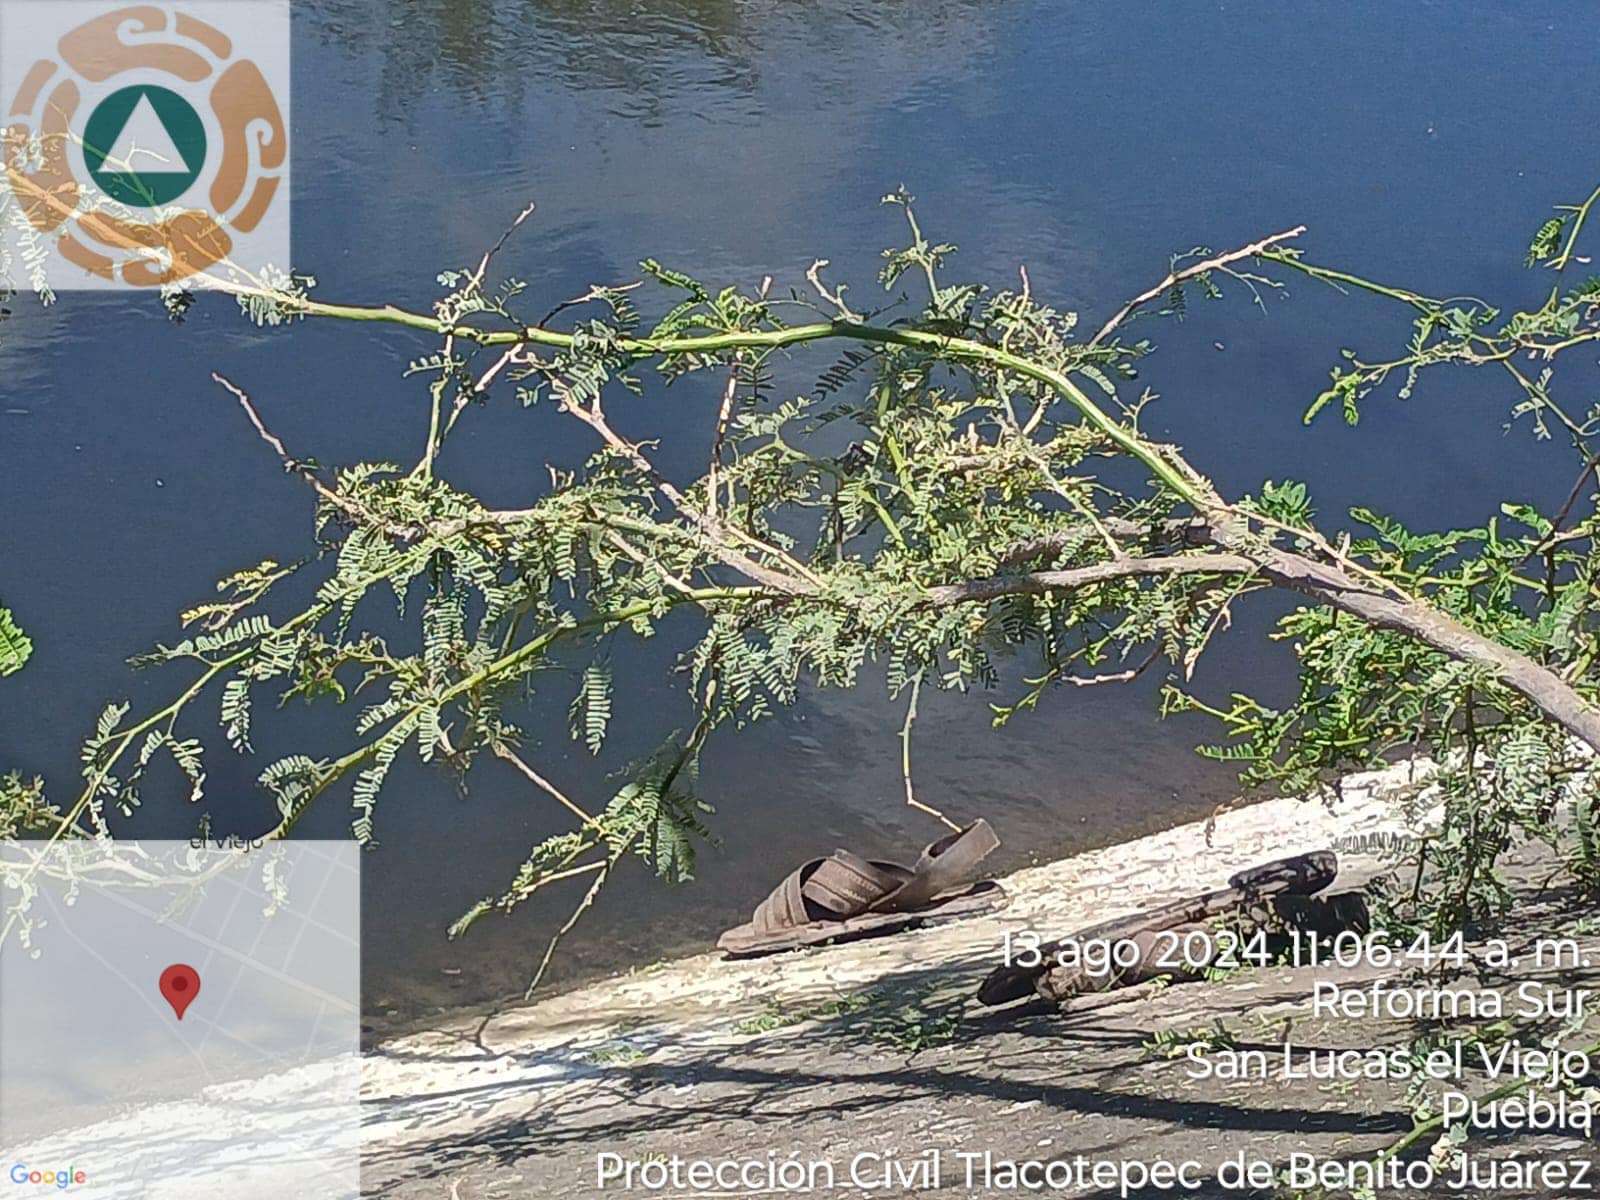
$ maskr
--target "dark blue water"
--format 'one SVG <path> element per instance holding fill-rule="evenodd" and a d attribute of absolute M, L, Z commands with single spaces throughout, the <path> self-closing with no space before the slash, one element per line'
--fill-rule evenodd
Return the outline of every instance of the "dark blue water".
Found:
<path fill-rule="evenodd" d="M 1226 248 L 1303 221 L 1316 259 L 1434 293 L 1530 302 L 1543 282 L 1520 267 L 1526 240 L 1552 203 L 1580 198 L 1594 185 L 1600 10 L 1574 5 L 965 2 L 297 0 L 295 38 L 295 265 L 318 276 L 323 298 L 427 306 L 437 270 L 471 263 L 530 199 L 538 210 L 498 263 L 552 304 L 599 282 L 629 281 L 646 255 L 720 282 L 797 281 L 816 256 L 863 295 L 898 227 L 877 197 L 905 183 L 929 232 L 961 245 L 953 272 L 1009 286 L 1025 263 L 1036 293 L 1082 312 L 1091 329 L 1195 244 Z M 323 323 L 259 332 L 214 298 L 174 326 L 149 298 L 73 294 L 47 313 L 27 304 L 0 332 L 0 592 L 37 641 L 36 661 L 0 687 L 0 764 L 46 774 L 58 799 L 75 794 L 77 742 L 107 698 L 163 698 L 177 681 L 131 677 L 123 657 L 176 634 L 176 616 L 230 569 L 307 550 L 311 502 L 207 377 L 217 369 L 247 387 L 291 450 L 329 462 L 416 458 L 425 428 L 425 389 L 399 372 L 430 343 L 400 330 Z M 1376 402 L 1358 430 L 1299 420 L 1344 345 L 1378 357 L 1404 342 L 1405 313 L 1292 278 L 1261 313 L 1243 292 L 1148 331 L 1161 346 L 1143 381 L 1162 394 L 1145 427 L 1176 442 L 1231 495 L 1286 477 L 1306 479 L 1325 518 L 1361 501 L 1425 526 L 1477 522 L 1508 498 L 1558 502 L 1570 481 L 1558 452 L 1505 423 L 1514 396 L 1495 377 L 1444 376 L 1409 402 Z M 843 840 L 878 855 L 930 839 L 939 829 L 902 807 L 898 762 L 899 708 L 873 690 L 817 697 L 751 733 L 714 741 L 703 774 L 723 843 L 684 890 L 621 877 L 560 961 L 569 977 L 703 943 L 799 859 Z M 1229 777 L 1190 753 L 1213 730 L 1194 722 L 1158 723 L 1143 687 L 1065 693 L 1003 732 L 990 732 L 985 697 L 928 699 L 916 741 L 923 798 L 960 816 L 989 815 L 1006 840 L 1006 866 L 1190 817 L 1234 795 Z M 550 804 L 493 763 L 463 799 L 445 777 L 408 769 L 387 789 L 366 877 L 369 1008 L 404 1012 L 518 989 L 572 894 L 444 943 L 447 920 L 509 877 L 527 847 L 559 826 Z M 685 721 L 664 642 L 625 665 L 614 746 L 593 761 L 566 737 L 564 689 L 529 717 L 535 760 L 572 794 L 603 799 L 608 773 Z M 440 467 L 496 504 L 527 502 L 551 461 L 574 463 L 592 447 L 554 413 L 501 403 L 471 415 Z M 348 748 L 350 711 L 290 709 L 241 761 L 216 740 L 206 809 L 217 829 L 255 830 L 271 821 L 253 777 L 277 753 Z M 1279 693 L 1290 683 L 1285 658 L 1260 637 L 1276 608 L 1252 604 L 1196 682 L 1219 696 L 1238 685 Z M 625 409 L 634 437 L 702 427 L 711 396 L 681 387 Z M 199 814 L 155 796 L 125 833 L 186 833 Z M 338 836 L 350 814 L 332 795 L 305 828 Z M 796 385 L 828 359 L 797 362 Z"/>

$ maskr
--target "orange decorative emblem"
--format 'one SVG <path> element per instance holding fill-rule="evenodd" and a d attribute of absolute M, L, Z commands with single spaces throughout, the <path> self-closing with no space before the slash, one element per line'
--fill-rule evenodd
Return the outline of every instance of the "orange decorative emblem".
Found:
<path fill-rule="evenodd" d="M 139 288 L 181 282 L 230 259 L 237 239 L 257 229 L 280 197 L 288 163 L 288 131 L 282 108 L 258 63 L 239 54 L 236 40 L 190 10 L 136 3 L 85 20 L 53 39 L 53 57 L 41 57 L 26 71 L 0 120 L 0 146 L 6 181 L 27 226 L 52 242 L 62 258 L 95 277 Z"/>

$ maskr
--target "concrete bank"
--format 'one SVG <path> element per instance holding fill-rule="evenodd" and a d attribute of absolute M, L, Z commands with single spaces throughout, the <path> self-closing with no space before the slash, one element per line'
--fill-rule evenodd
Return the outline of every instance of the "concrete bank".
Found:
<path fill-rule="evenodd" d="M 1222 1023 L 1240 1043 L 1279 1044 L 1292 1026 L 1297 1044 L 1368 1047 L 1406 1037 L 1404 1023 L 1353 1022 L 1342 1028 L 1306 1020 L 1313 972 L 1277 967 L 1249 971 L 1221 983 L 1184 985 L 1065 1017 L 1041 1005 L 991 1012 L 968 1002 L 979 980 L 999 962 L 1005 933 L 1033 930 L 1048 938 L 1224 882 L 1231 872 L 1274 857 L 1331 846 L 1341 849 L 1341 883 L 1361 883 L 1384 867 L 1372 844 L 1417 832 L 1408 772 L 1397 769 L 1347 779 L 1337 803 L 1273 801 L 1005 878 L 1012 902 L 1007 911 L 951 925 L 754 961 L 728 962 L 710 954 L 662 965 L 500 1014 L 480 1031 L 471 1019 L 387 1043 L 366 1059 L 365 1178 L 371 1195 L 463 1199 L 618 1194 L 621 1180 L 600 1188 L 601 1170 L 672 1158 L 837 1164 L 829 1196 L 999 1195 L 1005 1187 L 968 1176 L 958 1154 L 991 1154 L 998 1160 L 1088 1157 L 1151 1162 L 1191 1155 L 1212 1164 L 1243 1152 L 1285 1162 L 1292 1148 L 1333 1156 L 1370 1154 L 1412 1128 L 1401 1088 L 1387 1081 L 1366 1085 L 1194 1083 L 1180 1062 L 1151 1050 L 1157 1034 Z M 862 1153 L 889 1170 L 858 1184 L 847 1168 Z M 932 1148 L 944 1153 L 937 1180 L 914 1174 Z M 1556 920 L 1530 902 L 1526 920 Z M 688 1186 L 655 1195 L 710 1194 Z M 899 1179 L 886 1164 L 908 1163 Z"/>

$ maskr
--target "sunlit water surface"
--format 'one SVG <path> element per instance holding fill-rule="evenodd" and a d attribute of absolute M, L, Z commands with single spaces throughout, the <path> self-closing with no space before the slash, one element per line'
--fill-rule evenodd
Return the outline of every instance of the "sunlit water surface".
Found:
<path fill-rule="evenodd" d="M 1529 300 L 1540 284 L 1520 267 L 1522 247 L 1549 205 L 1588 193 L 1600 106 L 1591 78 L 1600 9 L 1548 4 L 1123 4 L 996 0 L 859 3 L 764 0 L 296 0 L 295 259 L 329 298 L 427 306 L 438 269 L 471 263 L 530 199 L 538 211 L 499 262 L 552 304 L 599 282 L 630 280 L 648 255 L 719 281 L 796 283 L 817 256 L 863 293 L 899 229 L 877 198 L 905 183 L 931 232 L 960 244 L 959 274 L 1009 284 L 1025 263 L 1035 292 L 1098 321 L 1165 272 L 1170 252 L 1235 245 L 1303 221 L 1319 259 L 1430 291 Z M 124 656 L 175 634 L 175 617 L 231 568 L 305 552 L 311 503 L 207 376 L 216 369 L 247 386 L 288 446 L 326 462 L 415 458 L 423 432 L 424 386 L 399 374 L 428 342 L 390 328 L 320 324 L 260 332 L 213 300 L 174 326 L 152 299 L 75 294 L 47 313 L 23 303 L 0 343 L 0 511 L 5 514 L 3 593 L 39 644 L 34 664 L 0 687 L 0 763 L 46 774 L 59 797 L 73 791 L 78 740 L 107 698 L 165 696 L 173 681 L 130 677 Z M 1257 489 L 1264 478 L 1305 478 L 1323 515 L 1363 501 L 1425 526 L 1480 521 L 1503 497 L 1558 502 L 1571 479 L 1556 451 L 1504 422 L 1510 399 L 1498 380 L 1456 377 L 1408 402 L 1378 402 L 1358 430 L 1299 421 L 1342 345 L 1380 353 L 1404 339 L 1404 313 L 1293 281 L 1261 314 L 1243 293 L 1160 327 L 1144 381 L 1163 395 L 1146 428 L 1181 443 L 1230 495 Z M 711 746 L 702 773 L 721 845 L 705 853 L 694 883 L 673 890 L 632 868 L 618 877 L 557 959 L 553 978 L 569 980 L 704 946 L 796 862 L 842 843 L 876 856 L 911 853 L 940 829 L 903 805 L 897 736 L 904 710 L 872 685 L 852 694 L 810 695 L 796 710 Z M 1132 687 L 1053 693 L 1039 711 L 996 733 L 984 697 L 925 696 L 914 744 L 922 798 L 958 817 L 988 816 L 1005 838 L 997 869 L 1058 855 L 1192 817 L 1235 795 L 1230 775 L 1191 753 L 1216 731 L 1193 721 L 1156 721 L 1153 679 Z M 508 879 L 530 845 L 560 827 L 561 811 L 495 762 L 461 795 L 446 776 L 407 768 L 390 781 L 365 875 L 365 993 L 376 1022 L 517 993 L 582 885 L 447 943 L 447 922 Z M 566 737 L 564 689 L 527 718 L 542 769 L 577 796 L 607 796 L 607 776 L 689 718 L 670 671 L 684 625 L 623 666 L 613 744 L 596 761 Z M 527 501 L 552 461 L 577 462 L 591 444 L 553 413 L 501 403 L 471 415 L 441 467 L 497 505 Z M 253 760 L 215 749 L 205 807 L 217 831 L 261 829 L 271 807 L 252 782 L 262 763 L 289 749 L 336 750 L 349 714 L 313 707 L 262 724 Z M 1282 695 L 1291 679 L 1285 654 L 1262 637 L 1276 607 L 1256 603 L 1195 680 L 1200 689 Z M 627 408 L 636 435 L 671 445 L 675 428 L 703 429 L 709 396 L 688 385 Z M 185 835 L 200 814 L 154 795 L 127 834 Z M 342 837 L 350 814 L 333 796 L 304 828 Z"/>

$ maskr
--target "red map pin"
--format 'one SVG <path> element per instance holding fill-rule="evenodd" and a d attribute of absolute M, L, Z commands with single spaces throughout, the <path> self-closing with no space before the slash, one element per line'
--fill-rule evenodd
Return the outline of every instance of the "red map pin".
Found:
<path fill-rule="evenodd" d="M 162 995 L 172 1007 L 178 1020 L 182 1020 L 185 1012 L 200 991 L 200 977 L 193 967 L 184 964 L 171 964 L 160 975 L 159 986 Z"/>

